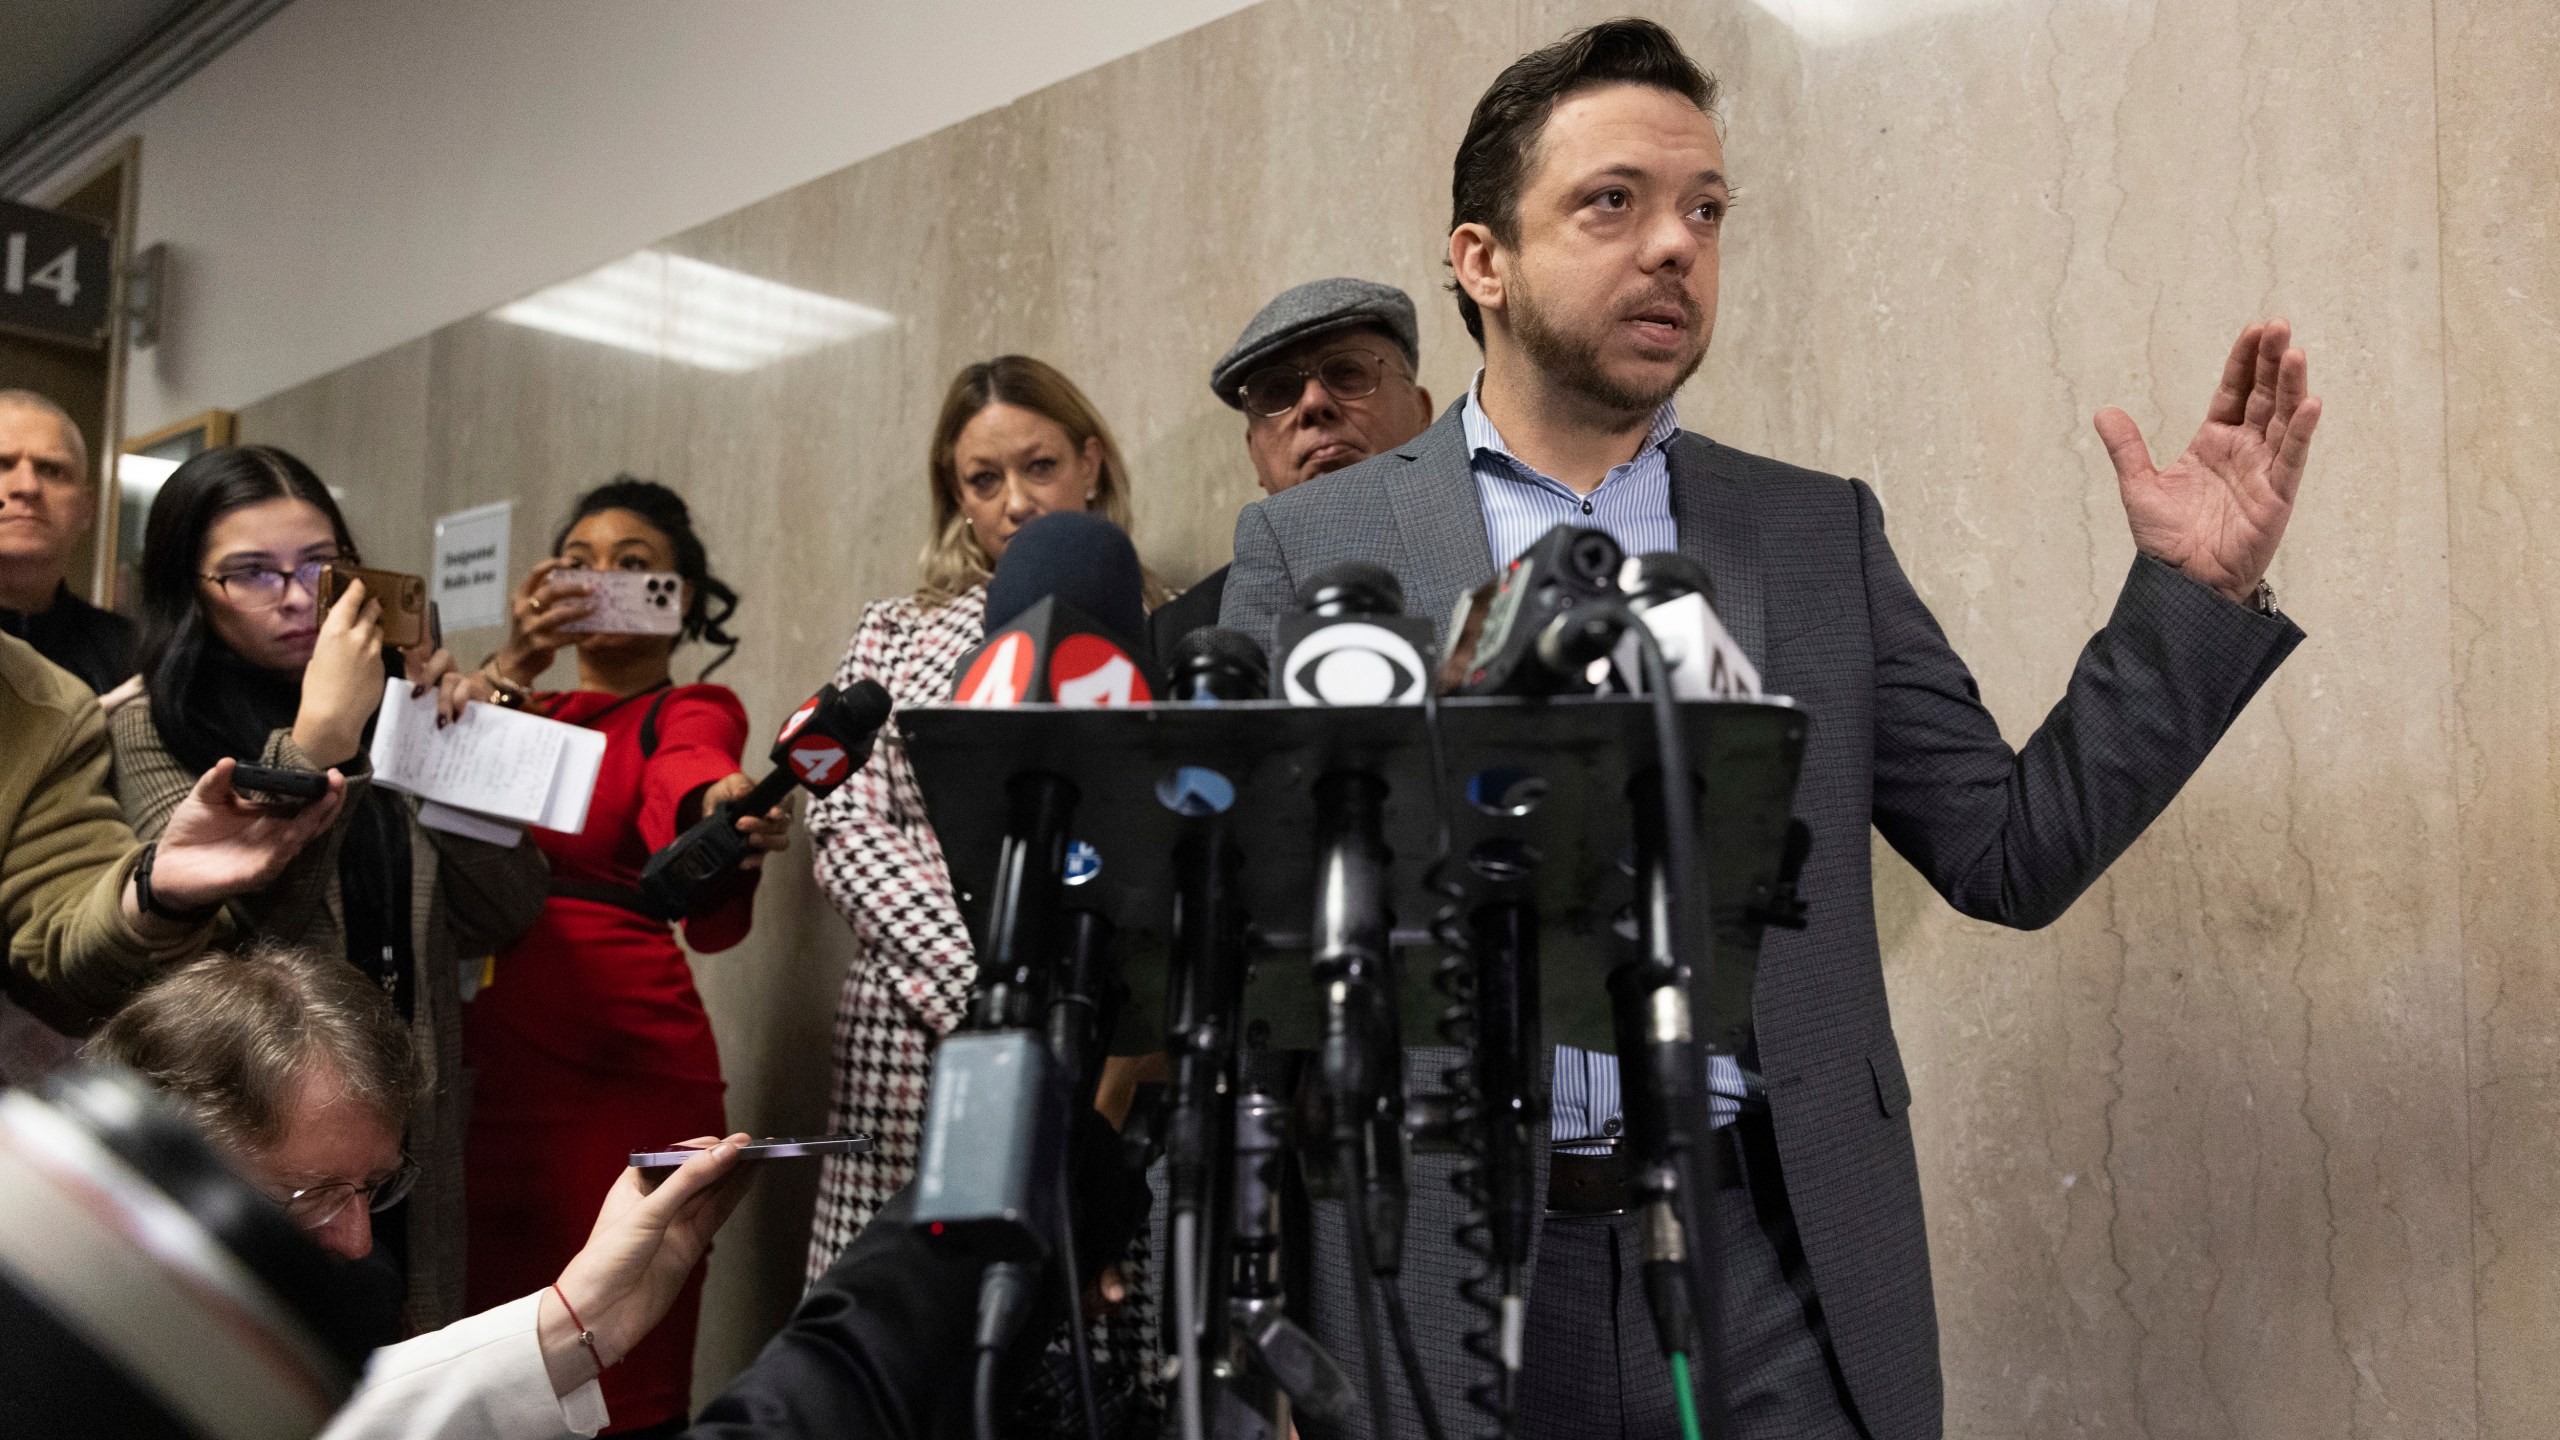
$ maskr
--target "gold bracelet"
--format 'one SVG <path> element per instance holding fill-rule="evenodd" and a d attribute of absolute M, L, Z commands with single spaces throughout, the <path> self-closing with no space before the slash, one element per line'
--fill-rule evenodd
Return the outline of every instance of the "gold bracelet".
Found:
<path fill-rule="evenodd" d="M 530 691 L 506 677 L 498 671 L 494 655 L 480 670 L 480 675 L 490 683 L 496 693 L 492 703 L 504 708 L 521 710 L 526 708 Z"/>

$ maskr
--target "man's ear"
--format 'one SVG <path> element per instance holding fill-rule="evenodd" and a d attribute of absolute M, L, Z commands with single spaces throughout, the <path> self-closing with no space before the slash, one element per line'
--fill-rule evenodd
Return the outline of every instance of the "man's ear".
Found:
<path fill-rule="evenodd" d="M 1495 263 L 1499 242 L 1488 227 L 1478 222 L 1466 222 L 1452 231 L 1449 244 L 1449 263 L 1457 284 L 1484 311 L 1500 310 L 1504 302 L 1503 281 Z"/>
<path fill-rule="evenodd" d="M 1414 387 L 1423 427 L 1427 429 L 1437 413 L 1433 398 L 1428 388 L 1417 383 Z"/>

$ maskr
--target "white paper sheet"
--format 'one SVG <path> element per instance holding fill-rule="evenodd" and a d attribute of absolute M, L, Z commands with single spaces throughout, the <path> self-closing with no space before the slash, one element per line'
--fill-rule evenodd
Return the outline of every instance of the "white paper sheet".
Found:
<path fill-rule="evenodd" d="M 389 679 L 371 753 L 376 783 L 456 809 L 513 823 L 574 831 L 582 828 L 602 755 L 603 735 L 541 717 L 474 702 L 453 724 L 438 728 L 434 693 L 413 698 L 405 679 Z"/>
<path fill-rule="evenodd" d="M 524 831 L 522 827 L 428 800 L 421 803 L 418 810 L 418 822 L 425 827 L 499 846 L 511 848 L 521 840 Z"/>
<path fill-rule="evenodd" d="M 546 829 L 572 834 L 582 833 L 608 740 L 604 733 L 579 726 L 562 726 L 567 730 L 553 786 L 537 824 Z"/>

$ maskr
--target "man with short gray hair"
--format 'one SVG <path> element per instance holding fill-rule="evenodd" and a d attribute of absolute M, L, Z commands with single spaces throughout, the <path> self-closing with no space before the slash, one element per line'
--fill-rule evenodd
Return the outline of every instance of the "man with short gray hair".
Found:
<path fill-rule="evenodd" d="M 1411 297 L 1395 286 L 1338 276 L 1301 284 L 1277 296 L 1257 314 L 1211 372 L 1212 393 L 1246 416 L 1245 442 L 1260 487 L 1268 496 L 1404 444 L 1427 428 L 1432 418 L 1432 396 L 1418 381 L 1418 327 Z M 1150 622 L 1151 639 L 1160 660 L 1185 632 L 1216 623 L 1227 572 L 1224 566 L 1160 609 Z"/>
<path fill-rule="evenodd" d="M 268 941 L 241 952 L 207 954 L 147 987 L 105 1024 L 90 1046 L 91 1055 L 124 1064 L 183 1106 L 201 1130 L 325 1249 L 350 1261 L 374 1250 L 371 1217 L 403 1199 L 416 1172 L 399 1143 L 423 1084 L 408 1029 L 369 978 L 345 961 Z"/>
<path fill-rule="evenodd" d="M 28 389 L 0 389 L 0 631 L 16 635 L 99 693 L 108 692 L 132 675 L 135 635 L 131 621 L 93 605 L 72 592 L 64 580 L 74 553 L 95 522 L 97 503 L 85 440 L 72 416 L 51 398 Z"/>
<path fill-rule="evenodd" d="M 170 973 L 135 998 L 90 1042 L 88 1056 L 127 1067 L 184 1107 L 244 1180 L 272 1200 L 314 1242 L 345 1261 L 363 1261 L 375 1248 L 371 1217 L 399 1203 L 416 1171 L 400 1142 L 421 1084 L 409 1030 L 378 986 L 341 957 L 267 942 L 242 952 L 210 954 Z M 592 1435 L 611 1423 L 597 1375 L 624 1358 L 665 1315 L 743 1193 L 742 1134 L 683 1142 L 707 1153 L 672 1172 L 628 1170 L 605 1195 L 588 1243 L 547 1288 L 431 1332 L 374 1349 L 361 1387 L 317 1440 L 537 1440 L 567 1433 Z"/>

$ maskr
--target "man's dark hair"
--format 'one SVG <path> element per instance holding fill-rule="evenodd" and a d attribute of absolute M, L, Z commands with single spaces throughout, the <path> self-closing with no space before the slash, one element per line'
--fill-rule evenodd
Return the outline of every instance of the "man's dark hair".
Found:
<path fill-rule="evenodd" d="M 1711 114 L 1718 95 L 1718 81 L 1691 61 L 1667 29 L 1648 19 L 1620 18 L 1589 26 L 1514 61 L 1495 80 L 1476 105 L 1453 163 L 1451 232 L 1468 223 L 1482 223 L 1505 245 L 1516 245 L 1519 198 L 1539 136 L 1557 104 L 1578 91 L 1610 84 L 1639 84 L 1667 90 Z M 1482 346 L 1484 333 L 1480 307 L 1452 279 L 1451 287 L 1470 335 Z"/>

